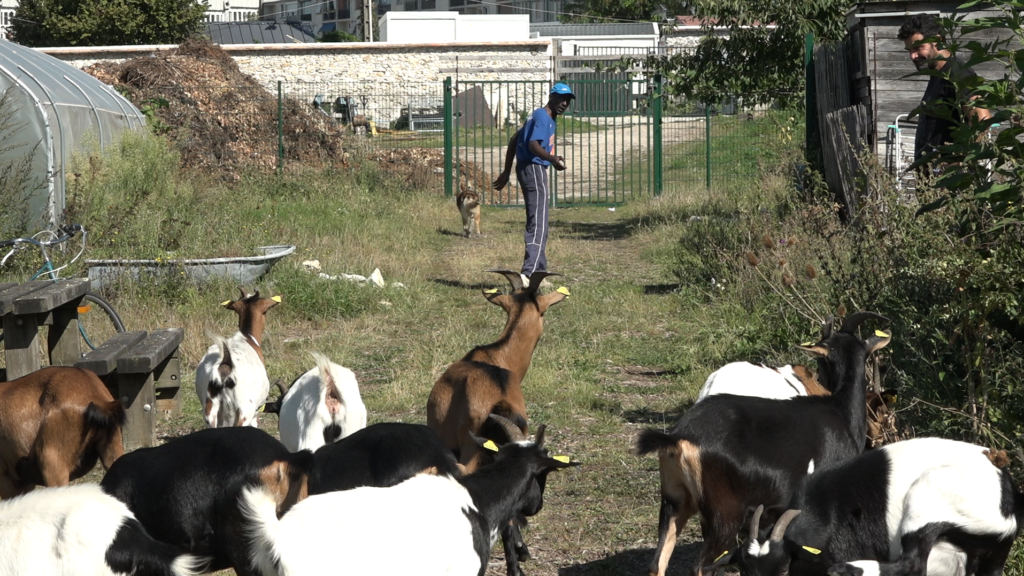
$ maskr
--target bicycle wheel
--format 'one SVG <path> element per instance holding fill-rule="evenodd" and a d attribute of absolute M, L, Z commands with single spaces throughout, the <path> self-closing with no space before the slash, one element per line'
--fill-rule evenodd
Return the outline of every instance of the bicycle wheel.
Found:
<path fill-rule="evenodd" d="M 86 353 L 100 345 L 116 333 L 125 331 L 123 323 L 115 309 L 104 299 L 94 293 L 86 293 L 79 307 L 79 331 L 82 338 L 82 352 Z"/>

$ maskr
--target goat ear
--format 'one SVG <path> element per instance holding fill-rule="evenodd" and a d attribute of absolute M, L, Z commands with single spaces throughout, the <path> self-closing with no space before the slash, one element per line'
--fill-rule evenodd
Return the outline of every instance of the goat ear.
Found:
<path fill-rule="evenodd" d="M 706 574 L 713 574 L 721 568 L 735 565 L 736 561 L 739 556 L 739 548 L 735 548 L 721 553 L 721 555 L 711 564 L 704 567 L 702 572 Z"/>
<path fill-rule="evenodd" d="M 827 345 L 823 342 L 813 344 L 806 344 L 798 345 L 797 348 L 804 351 L 817 358 L 828 358 L 829 350 Z"/>
<path fill-rule="evenodd" d="M 503 294 L 496 288 L 486 289 L 482 290 L 483 296 L 490 302 L 501 307 L 507 311 L 511 308 L 512 301 L 509 295 Z"/>
<path fill-rule="evenodd" d="M 573 467 L 580 466 L 581 462 L 571 462 L 569 456 L 555 456 L 550 458 L 546 458 L 544 464 L 546 468 L 553 470 L 558 470 Z"/>
<path fill-rule="evenodd" d="M 481 449 L 488 450 L 493 452 L 497 452 L 499 450 L 499 446 L 491 440 L 483 437 L 478 436 L 471 431 L 467 432 L 474 441 Z"/>
<path fill-rule="evenodd" d="M 538 306 L 541 313 L 542 314 L 551 306 L 564 300 L 567 296 L 567 293 L 555 291 L 537 297 Z"/>
<path fill-rule="evenodd" d="M 869 354 L 881 349 L 888 345 L 891 341 L 892 337 L 891 334 L 877 329 L 874 334 L 867 338 L 866 342 Z"/>

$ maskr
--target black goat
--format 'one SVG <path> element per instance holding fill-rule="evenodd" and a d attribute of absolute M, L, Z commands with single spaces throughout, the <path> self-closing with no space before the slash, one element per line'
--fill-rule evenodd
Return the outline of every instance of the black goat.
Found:
<path fill-rule="evenodd" d="M 834 465 L 860 454 L 864 449 L 866 433 L 865 395 L 866 391 L 865 362 L 869 354 L 889 344 L 890 336 L 880 331 L 863 341 L 853 333 L 862 321 L 871 318 L 886 320 L 873 312 L 859 312 L 848 317 L 838 332 L 833 332 L 830 317 L 819 342 L 801 348 L 824 361 L 818 365 L 834 391 L 831 396 L 809 396 L 778 400 L 729 395 L 709 396 L 693 406 L 668 433 L 650 428 L 642 432 L 637 444 L 638 455 L 658 451 L 662 498 L 659 520 L 659 544 L 649 569 L 651 575 L 664 576 L 679 531 L 692 515 L 701 513 L 704 544 L 692 571 L 696 575 L 723 552 L 732 548 L 748 510 L 759 504 L 777 505 L 786 503 L 805 475 L 815 467 Z"/>
<path fill-rule="evenodd" d="M 747 541 L 718 560 L 709 570 L 733 564 L 745 576 L 806 576 L 827 574 L 847 576 L 911 576 L 967 574 L 1000 576 L 1024 514 L 1024 498 L 1006 470 L 1005 454 L 962 442 L 933 438 L 923 438 L 894 443 L 808 477 L 787 507 L 769 510 L 767 516 L 779 518 L 762 532 L 759 528 L 763 507 L 757 509 L 751 521 Z"/>
<path fill-rule="evenodd" d="M 372 425 L 358 431 L 336 443 L 324 445 L 314 453 L 315 466 L 309 478 L 309 495 L 350 489 L 362 486 L 390 487 L 421 473 L 426 472 L 458 478 L 461 474 L 454 456 L 434 431 L 425 425 L 397 423 L 381 423 Z"/>
<path fill-rule="evenodd" d="M 248 538 L 242 530 L 239 499 L 245 486 L 262 485 L 272 494 L 279 515 L 306 496 L 307 478 L 314 464 L 313 455 L 308 451 L 290 453 L 280 442 L 263 431 L 252 427 L 232 427 L 202 430 L 170 441 L 162 446 L 137 450 L 118 458 L 101 483 L 102 490 L 126 504 L 138 520 L 154 538 L 200 556 L 213 558 L 209 569 L 214 571 L 232 567 L 241 575 L 254 575 L 248 555 Z"/>

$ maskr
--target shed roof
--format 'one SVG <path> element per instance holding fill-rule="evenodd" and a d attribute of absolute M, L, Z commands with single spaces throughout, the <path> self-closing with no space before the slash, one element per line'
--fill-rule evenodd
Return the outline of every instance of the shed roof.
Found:
<path fill-rule="evenodd" d="M 657 23 L 649 22 L 623 23 L 567 24 L 552 22 L 530 24 L 530 33 L 538 32 L 540 37 L 606 36 L 621 36 L 658 35 Z"/>
<path fill-rule="evenodd" d="M 206 24 L 206 33 L 215 44 L 269 44 L 308 43 L 315 42 L 315 36 L 310 23 L 300 22 L 268 21 L 257 21 L 253 22 L 212 22 Z"/>

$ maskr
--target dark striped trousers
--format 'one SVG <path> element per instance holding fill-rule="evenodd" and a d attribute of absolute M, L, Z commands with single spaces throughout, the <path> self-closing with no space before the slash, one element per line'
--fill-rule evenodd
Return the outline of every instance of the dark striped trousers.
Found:
<path fill-rule="evenodd" d="M 549 192 L 548 167 L 531 162 L 523 167 L 517 163 L 517 179 L 522 188 L 526 212 L 525 251 L 524 260 L 521 273 L 529 277 L 534 271 L 547 271 L 547 263 L 545 251 L 548 235 Z"/>

